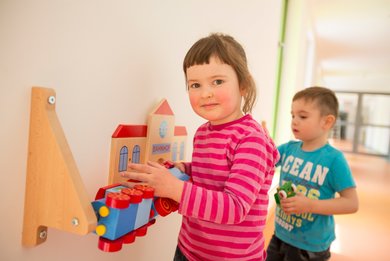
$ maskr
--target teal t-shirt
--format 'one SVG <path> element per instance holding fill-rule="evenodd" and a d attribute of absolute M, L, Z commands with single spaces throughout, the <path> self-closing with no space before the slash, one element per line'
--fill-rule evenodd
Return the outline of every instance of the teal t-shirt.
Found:
<path fill-rule="evenodd" d="M 328 144 L 314 151 L 307 152 L 301 149 L 302 141 L 291 141 L 278 147 L 281 157 L 277 165 L 281 167 L 279 186 L 288 181 L 290 181 L 297 186 L 297 191 L 303 193 L 307 197 L 315 199 L 330 199 L 335 198 L 336 193 L 348 188 L 356 186 L 349 167 L 344 156 L 340 151 Z M 288 215 L 283 212 L 279 207 L 276 207 L 275 224 L 275 235 L 283 241 L 298 248 L 314 252 L 318 252 L 323 251 L 329 248 L 331 243 L 335 238 L 335 225 L 333 215 L 323 215 L 308 213 L 298 215 L 294 214 Z"/>

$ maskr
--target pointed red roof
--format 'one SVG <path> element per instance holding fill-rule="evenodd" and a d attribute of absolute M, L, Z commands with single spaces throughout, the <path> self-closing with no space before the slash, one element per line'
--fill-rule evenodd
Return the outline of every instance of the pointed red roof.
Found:
<path fill-rule="evenodd" d="M 174 115 L 174 114 L 168 103 L 166 99 L 164 99 L 160 105 L 154 112 L 154 114 L 169 115 Z"/>

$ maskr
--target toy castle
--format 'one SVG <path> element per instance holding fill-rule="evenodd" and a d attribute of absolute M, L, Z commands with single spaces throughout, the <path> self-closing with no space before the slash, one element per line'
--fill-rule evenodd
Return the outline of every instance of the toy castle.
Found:
<path fill-rule="evenodd" d="M 116 129 L 112 136 L 111 145 L 109 177 L 108 184 L 111 184 L 126 181 L 120 176 L 120 172 L 127 171 L 127 162 L 138 163 L 144 163 L 148 161 L 158 161 L 161 159 L 175 161 L 183 161 L 185 156 L 185 152 L 187 132 L 185 126 L 175 126 L 175 118 L 173 112 L 166 99 L 163 99 L 153 111 L 149 114 L 148 118 L 147 125 L 119 125 Z"/>

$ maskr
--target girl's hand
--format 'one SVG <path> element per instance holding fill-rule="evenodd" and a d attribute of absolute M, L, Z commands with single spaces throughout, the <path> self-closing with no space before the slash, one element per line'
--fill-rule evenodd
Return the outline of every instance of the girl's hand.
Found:
<path fill-rule="evenodd" d="M 185 167 L 184 163 L 178 162 L 174 162 L 174 167 L 178 168 L 181 172 L 185 173 Z"/>
<path fill-rule="evenodd" d="M 311 205 L 314 201 L 306 197 L 302 194 L 297 192 L 295 196 L 280 200 L 280 204 L 282 209 L 286 214 L 298 214 L 311 212 Z"/>
<path fill-rule="evenodd" d="M 139 181 L 143 184 L 151 186 L 155 189 L 155 196 L 160 197 L 165 197 L 170 198 L 178 202 L 180 202 L 182 192 L 184 184 L 184 182 L 178 179 L 170 173 L 168 169 L 158 163 L 152 162 L 147 162 L 147 164 L 142 164 L 128 163 L 128 171 L 120 173 L 123 177 Z M 126 185 L 134 185 L 133 183 L 129 183 Z"/>

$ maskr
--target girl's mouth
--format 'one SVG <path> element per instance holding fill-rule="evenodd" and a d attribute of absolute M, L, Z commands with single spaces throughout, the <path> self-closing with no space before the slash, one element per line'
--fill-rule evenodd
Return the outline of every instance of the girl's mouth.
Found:
<path fill-rule="evenodd" d="M 215 103 L 210 103 L 208 104 L 204 104 L 200 107 L 206 108 L 204 109 L 209 109 L 213 108 L 219 104 Z"/>

